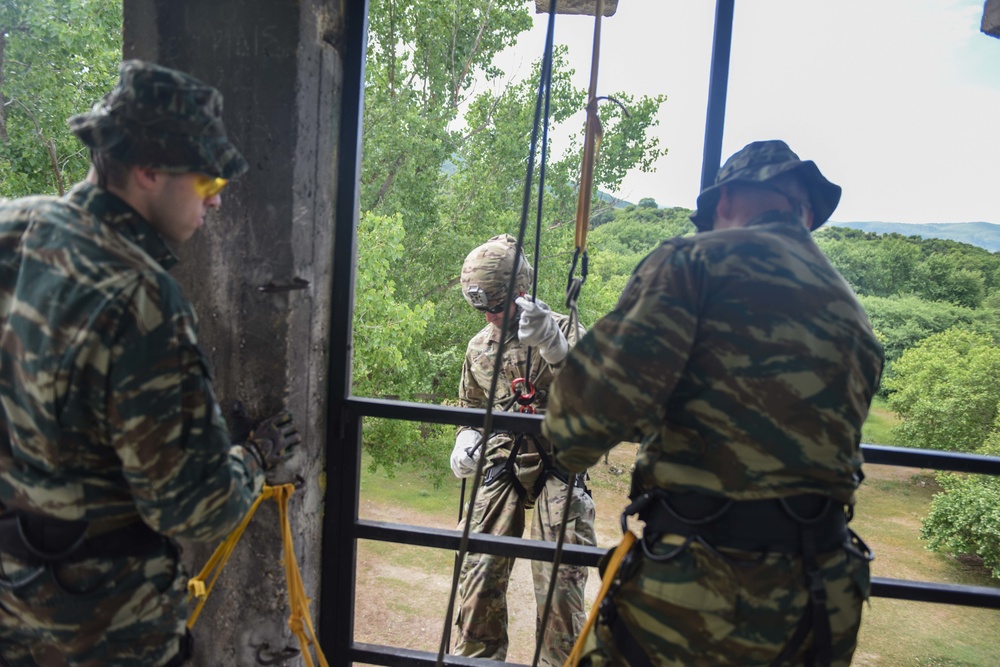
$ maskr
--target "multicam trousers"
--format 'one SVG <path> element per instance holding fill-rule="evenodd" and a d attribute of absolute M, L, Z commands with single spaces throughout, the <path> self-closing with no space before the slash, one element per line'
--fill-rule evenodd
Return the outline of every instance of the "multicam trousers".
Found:
<path fill-rule="evenodd" d="M 142 558 L 89 559 L 55 565 L 26 585 L 17 585 L 39 570 L 35 567 L 0 553 L 0 667 L 161 667 L 181 664 L 179 656 L 186 631 L 186 576 L 173 543 L 164 543 L 163 547 Z"/>
<path fill-rule="evenodd" d="M 621 573 L 621 586 L 613 593 L 614 608 L 634 641 L 656 667 L 765 667 L 771 665 L 786 646 L 806 612 L 807 598 L 801 557 L 784 554 L 769 554 L 759 563 L 760 554 L 726 550 L 725 557 L 694 542 L 667 560 L 658 562 L 644 555 L 637 544 Z M 832 636 L 832 666 L 848 667 L 855 649 L 863 601 L 867 599 L 870 585 L 869 557 L 851 547 L 819 555 L 818 562 L 825 585 Z M 622 654 L 603 616 L 587 639 L 581 667 L 638 667 Z M 651 551 L 656 556 L 674 551 L 684 538 L 668 534 Z M 787 665 L 811 664 L 807 657 L 812 648 L 812 632 Z"/>
<path fill-rule="evenodd" d="M 508 648 L 506 591 L 515 559 L 485 554 L 468 554 L 462 566 L 459 588 L 459 605 L 456 622 L 457 630 L 456 655 L 505 660 Z M 586 619 L 584 592 L 588 568 L 564 565 L 560 568 L 539 663 L 548 667 L 562 667 Z M 511 479 L 505 475 L 478 491 L 475 506 L 471 513 L 471 532 L 522 537 L 525 525 L 525 509 L 530 507 L 530 500 L 521 497 Z M 562 518 L 567 485 L 550 474 L 535 503 L 531 532 L 531 539 L 555 541 Z M 565 544 L 596 545 L 594 526 L 595 512 L 592 499 L 582 488 L 574 488 L 565 536 Z M 551 564 L 533 561 L 532 568 L 537 608 L 536 627 L 540 621 L 551 575 Z"/>

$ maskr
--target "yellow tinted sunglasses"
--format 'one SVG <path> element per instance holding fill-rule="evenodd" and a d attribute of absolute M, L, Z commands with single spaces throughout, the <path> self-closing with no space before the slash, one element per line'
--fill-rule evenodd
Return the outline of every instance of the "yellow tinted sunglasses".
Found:
<path fill-rule="evenodd" d="M 208 199 L 220 193 L 227 184 L 227 180 L 225 179 L 198 174 L 194 181 L 194 187 L 197 194 L 203 199 Z"/>

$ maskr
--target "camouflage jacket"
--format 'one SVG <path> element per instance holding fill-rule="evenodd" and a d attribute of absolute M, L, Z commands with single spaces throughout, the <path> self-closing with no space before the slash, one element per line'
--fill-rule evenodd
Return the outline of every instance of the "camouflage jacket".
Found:
<path fill-rule="evenodd" d="M 241 446 L 231 446 L 227 428 L 214 396 L 206 361 L 197 341 L 195 314 L 177 282 L 166 272 L 177 260 L 148 222 L 122 200 L 89 183 L 81 183 L 63 198 L 34 197 L 0 203 L 0 504 L 9 509 L 19 509 L 67 520 L 103 520 L 137 514 L 159 533 L 206 541 L 224 535 L 239 522 L 262 487 L 264 476 L 253 456 Z"/>
<path fill-rule="evenodd" d="M 470 340 L 463 365 L 459 389 L 459 400 L 462 407 L 486 409 L 501 332 L 500 327 L 489 323 Z M 527 368 L 528 347 L 520 342 L 517 336 L 517 325 L 520 314 L 519 308 L 511 324 L 504 350 L 501 376 L 498 380 L 493 410 L 502 410 L 515 396 L 510 384 L 515 380 L 523 377 Z M 543 360 L 536 350 L 532 350 L 531 361 L 531 381 L 537 391 L 533 405 L 538 413 L 544 413 L 548 401 L 549 389 L 563 362 L 554 367 Z M 570 335 L 570 317 L 553 312 L 553 316 L 571 348 L 584 335 L 585 329 L 578 325 L 576 334 Z M 509 447 L 511 440 L 510 434 L 500 434 L 491 439 L 487 447 L 487 458 L 493 458 L 500 453 L 497 449 Z M 517 410 L 519 406 L 516 402 L 510 409 Z"/>
<path fill-rule="evenodd" d="M 554 446 L 559 463 L 573 472 L 582 471 L 621 440 L 642 442 L 635 473 L 639 487 L 714 493 L 744 500 L 818 491 L 850 503 L 861 476 L 860 433 L 883 366 L 883 351 L 854 293 L 814 243 L 808 231 L 790 217 L 774 211 L 757 217 L 747 228 L 708 232 L 665 242 L 639 264 L 614 311 L 602 318 L 571 352 L 551 394 L 543 430 Z"/>

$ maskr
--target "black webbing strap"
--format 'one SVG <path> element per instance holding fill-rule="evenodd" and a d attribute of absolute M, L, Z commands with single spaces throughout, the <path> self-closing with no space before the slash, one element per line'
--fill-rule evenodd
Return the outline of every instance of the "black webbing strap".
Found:
<path fill-rule="evenodd" d="M 91 524 L 83 521 L 66 521 L 26 512 L 16 511 L 0 515 L 0 552 L 30 564 L 52 564 L 89 558 L 110 558 L 144 555 L 163 543 L 167 538 L 154 531 L 136 516 L 135 521 L 110 531 L 91 537 Z"/>
<path fill-rule="evenodd" d="M 601 609 L 602 619 L 612 635 L 615 649 L 627 662 L 629 667 L 655 667 L 648 656 L 640 647 L 639 643 L 630 631 L 618 612 L 610 595 L 603 601 Z"/>
<path fill-rule="evenodd" d="M 817 560 L 816 539 L 808 534 L 813 526 L 809 524 L 801 524 L 803 552 L 802 559 L 808 598 L 803 616 L 790 640 L 771 664 L 771 667 L 777 667 L 791 660 L 804 642 L 811 629 L 813 634 L 813 643 L 806 663 L 814 667 L 829 667 L 832 660 L 832 633 L 827 602 L 827 593 Z"/>

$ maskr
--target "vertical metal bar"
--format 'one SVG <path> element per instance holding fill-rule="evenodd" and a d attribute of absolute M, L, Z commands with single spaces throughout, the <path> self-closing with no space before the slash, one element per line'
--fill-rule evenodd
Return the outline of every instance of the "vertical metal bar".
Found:
<path fill-rule="evenodd" d="M 332 665 L 349 666 L 349 646 L 353 643 L 356 546 L 354 527 L 357 520 L 360 471 L 361 419 L 346 403 L 351 391 L 352 347 L 352 329 L 357 251 L 357 234 L 366 48 L 368 31 L 368 0 L 339 3 L 345 12 L 344 22 L 342 99 L 337 144 L 337 177 L 333 242 L 328 359 L 326 458 L 326 490 L 324 502 L 320 589 L 319 640 Z"/>
<path fill-rule="evenodd" d="M 706 123 L 701 181 L 701 191 L 711 185 L 714 181 L 720 165 L 725 118 L 735 0 L 717 0 Z"/>

